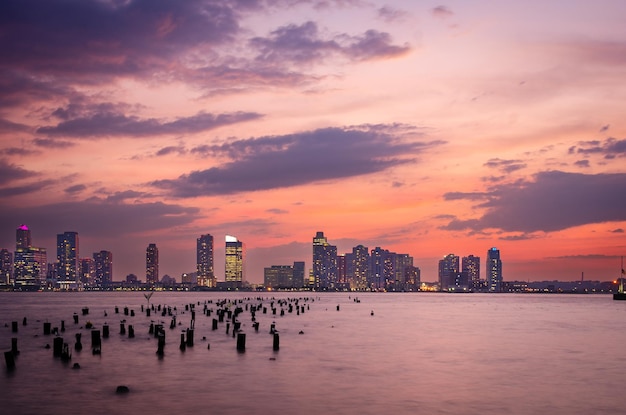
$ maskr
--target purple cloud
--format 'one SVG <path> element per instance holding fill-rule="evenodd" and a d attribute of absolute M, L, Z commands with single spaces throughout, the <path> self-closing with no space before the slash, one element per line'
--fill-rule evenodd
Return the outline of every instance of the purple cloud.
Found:
<path fill-rule="evenodd" d="M 511 173 L 515 171 L 523 169 L 527 166 L 523 161 L 519 160 L 506 160 L 495 158 L 496 159 L 491 159 L 486 162 L 484 166 L 491 168 L 497 169 L 505 173 Z"/>
<path fill-rule="evenodd" d="M 204 195 L 226 194 L 289 187 L 326 180 L 331 180 L 380 172 L 399 165 L 416 162 L 417 155 L 430 148 L 442 144 L 442 142 L 417 142 L 400 139 L 404 126 L 362 126 L 346 128 L 329 128 L 282 136 L 270 136 L 229 142 L 219 145 L 202 147 L 203 154 L 231 157 L 231 162 L 199 171 L 194 171 L 176 178 L 155 181 L 150 184 L 175 197 L 194 197 Z M 196 148 L 191 152 L 201 152 Z"/>
<path fill-rule="evenodd" d="M 466 230 L 481 231 L 487 229 L 500 229 L 504 231 L 529 233 L 538 231 L 551 232 L 587 224 L 626 220 L 626 211 L 623 207 L 626 203 L 626 174 L 622 173 L 590 175 L 557 171 L 547 171 L 535 175 L 534 180 L 496 186 L 483 194 L 486 201 L 476 206 L 486 210 L 481 218 L 465 220 L 455 219 L 449 222 L 443 229 L 452 230 Z M 463 193 L 444 194 L 446 200 L 462 199 Z M 476 200 L 476 194 L 468 194 L 467 200 Z"/>

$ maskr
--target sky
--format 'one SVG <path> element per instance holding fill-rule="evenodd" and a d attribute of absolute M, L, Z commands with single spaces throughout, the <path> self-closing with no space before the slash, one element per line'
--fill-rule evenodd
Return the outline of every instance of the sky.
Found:
<path fill-rule="evenodd" d="M 263 282 L 263 268 L 303 261 L 311 268 L 312 238 L 321 230 L 342 254 L 359 244 L 411 255 L 426 281 L 437 281 L 437 261 L 447 254 L 480 256 L 483 262 L 489 247 L 500 248 L 504 280 L 613 280 L 620 275 L 620 259 L 626 252 L 626 2 L 620 0 L 514 1 L 228 0 L 5 0 L 0 3 L 0 248 L 15 249 L 15 229 L 23 223 L 31 228 L 33 245 L 47 248 L 49 263 L 56 259 L 56 235 L 68 231 L 79 232 L 81 258 L 103 249 L 113 252 L 113 280 L 123 280 L 130 272 L 145 280 L 145 252 L 149 242 L 158 244 L 161 276 L 195 271 L 195 239 L 207 232 L 215 237 L 216 277 L 224 280 L 224 237 L 231 234 L 245 243 L 247 281 Z"/>

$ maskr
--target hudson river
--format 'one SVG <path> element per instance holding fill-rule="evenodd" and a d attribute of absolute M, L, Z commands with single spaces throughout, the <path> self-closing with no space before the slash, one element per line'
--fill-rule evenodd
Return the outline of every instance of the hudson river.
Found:
<path fill-rule="evenodd" d="M 155 292 L 149 304 L 171 308 L 179 324 L 170 329 L 172 317 L 154 310 L 149 317 L 140 309 L 149 305 L 141 292 L 71 293 L 0 293 L 0 346 L 4 352 L 12 349 L 12 338 L 18 338 L 14 370 L 9 370 L 3 356 L 0 378 L 0 412 L 4 414 L 147 414 L 448 414 L 618 414 L 626 412 L 623 390 L 626 380 L 626 302 L 613 301 L 609 295 L 574 295 L 330 293 L 187 293 Z M 226 317 L 213 331 L 213 323 L 220 300 L 245 310 L 237 317 L 245 337 L 245 351 L 238 351 L 231 320 Z M 54 334 L 44 335 L 44 322 L 58 328 L 72 355 L 69 361 L 53 356 Z M 90 323 L 101 332 L 107 322 L 111 335 L 102 339 L 101 354 L 92 354 Z M 148 331 L 151 323 L 164 325 L 166 340 L 163 357 L 157 356 L 158 340 Z M 194 344 L 180 351 L 181 335 L 191 326 L 191 303 L 195 306 Z M 279 350 L 275 351 L 270 326 L 274 322 L 279 335 Z M 255 331 L 249 308 L 262 305 L 256 313 L 259 330 Z M 285 303 L 283 317 L 278 300 L 291 299 L 292 313 Z M 75 351 L 76 333 L 82 333 L 82 351 Z M 129 393 L 116 393 L 117 386 L 128 386 Z M 135 338 L 128 337 L 128 326 L 133 325 Z M 125 319 L 126 334 L 121 334 L 120 321 Z M 271 300 L 278 311 L 271 314 Z"/>

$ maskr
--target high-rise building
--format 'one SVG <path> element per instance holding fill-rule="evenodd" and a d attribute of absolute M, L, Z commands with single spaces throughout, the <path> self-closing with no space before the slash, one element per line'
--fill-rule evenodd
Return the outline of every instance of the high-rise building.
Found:
<path fill-rule="evenodd" d="M 94 260 L 91 258 L 80 258 L 80 269 L 79 276 L 80 274 L 79 280 L 86 286 L 94 286 L 95 268 Z"/>
<path fill-rule="evenodd" d="M 214 261 L 213 240 L 213 236 L 208 233 L 197 238 L 196 254 L 197 260 L 197 285 L 201 286 L 212 287 L 216 287 L 216 279 L 214 273 Z"/>
<path fill-rule="evenodd" d="M 7 249 L 2 249 L 0 252 L 0 285 L 8 286 L 13 284 L 13 256 L 11 252 Z"/>
<path fill-rule="evenodd" d="M 77 232 L 68 231 L 57 235 L 57 277 L 59 281 L 72 282 L 78 282 L 79 278 L 79 240 Z"/>
<path fill-rule="evenodd" d="M 503 279 L 502 272 L 502 263 L 500 257 L 500 251 L 495 247 L 491 247 L 487 252 L 486 270 L 487 272 L 487 288 L 489 292 L 502 292 L 502 283 Z"/>
<path fill-rule="evenodd" d="M 329 244 L 323 232 L 317 232 L 315 237 L 313 239 L 313 272 L 315 283 L 315 288 L 323 290 L 336 288 L 337 279 L 337 247 Z"/>
<path fill-rule="evenodd" d="M 280 265 L 271 265 L 273 266 L 264 268 L 264 286 L 267 288 L 280 289 L 289 288 L 293 288 L 293 272 L 294 270 L 292 266 Z"/>
<path fill-rule="evenodd" d="M 236 287 L 241 287 L 245 280 L 244 275 L 244 244 L 234 236 L 226 235 L 225 240 L 225 282 Z"/>
<path fill-rule="evenodd" d="M 155 243 L 150 243 L 146 250 L 146 283 L 154 285 L 158 283 L 159 279 L 159 254 L 158 249 Z"/>
<path fill-rule="evenodd" d="M 368 282 L 370 271 L 370 256 L 368 248 L 362 245 L 358 245 L 352 249 L 352 253 L 346 254 L 346 266 L 347 270 L 346 272 L 348 281 L 352 290 L 364 290 L 368 288 Z"/>
<path fill-rule="evenodd" d="M 470 255 L 462 258 L 461 265 L 462 272 L 466 273 L 468 280 L 468 284 L 471 289 L 475 290 L 480 288 L 480 257 Z"/>
<path fill-rule="evenodd" d="M 100 287 L 110 285 L 112 281 L 113 271 L 113 263 L 112 252 L 104 250 L 93 253 L 94 273 L 94 281 L 95 285 Z"/>
<path fill-rule="evenodd" d="M 16 250 L 29 248 L 32 246 L 31 239 L 31 232 L 27 225 L 23 224 L 16 229 Z"/>
<path fill-rule="evenodd" d="M 14 287 L 19 290 L 32 290 L 37 289 L 46 282 L 47 268 L 47 253 L 45 248 L 31 247 L 24 249 L 19 249 L 15 251 L 14 260 Z"/>
<path fill-rule="evenodd" d="M 459 257 L 453 254 L 449 254 L 439 261 L 438 272 L 440 290 L 447 291 L 455 286 L 455 280 L 459 272 Z"/>
<path fill-rule="evenodd" d="M 293 265 L 293 288 L 301 288 L 305 286 L 305 261 L 295 261 Z"/>

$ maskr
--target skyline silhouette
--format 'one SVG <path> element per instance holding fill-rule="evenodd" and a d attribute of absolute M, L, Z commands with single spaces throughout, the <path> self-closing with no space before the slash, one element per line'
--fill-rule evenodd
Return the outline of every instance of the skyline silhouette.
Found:
<path fill-rule="evenodd" d="M 116 276 L 142 272 L 146 245 L 156 243 L 160 250 L 160 273 L 176 276 L 195 268 L 195 239 L 201 234 L 234 235 L 247 244 L 249 274 L 262 278 L 263 267 L 311 259 L 310 235 L 322 229 L 342 253 L 359 244 L 410 254 L 425 280 L 434 280 L 438 259 L 449 253 L 481 255 L 495 245 L 504 253 L 506 280 L 579 280 L 582 271 L 588 279 L 605 280 L 619 277 L 619 259 L 626 251 L 626 122 L 623 115 L 626 30 L 620 17 L 626 15 L 624 1 L 600 1 L 430 3 L 401 1 L 289 0 L 92 1 L 6 0 L 0 6 L 0 246 L 12 250 L 15 228 L 24 222 L 33 229 L 34 244 L 54 253 L 56 235 L 69 230 L 80 233 L 82 252 L 113 251 Z M 224 275 L 224 245 L 215 243 L 215 275 Z"/>

